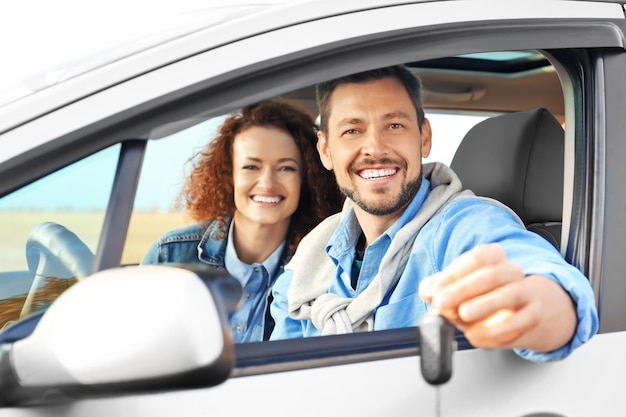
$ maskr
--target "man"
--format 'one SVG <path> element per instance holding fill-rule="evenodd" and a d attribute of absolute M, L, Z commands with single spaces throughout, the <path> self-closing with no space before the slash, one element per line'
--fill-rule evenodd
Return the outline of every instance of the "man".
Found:
<path fill-rule="evenodd" d="M 438 163 L 421 165 L 421 157 L 428 157 L 431 147 L 431 127 L 422 110 L 420 80 L 402 65 L 352 75 L 317 85 L 321 122 L 318 138 L 318 150 L 324 166 L 334 172 L 338 185 L 347 198 L 342 212 L 327 219 L 302 240 L 294 257 L 274 286 L 274 301 L 270 310 L 277 323 L 271 339 L 277 339 L 414 326 L 428 309 L 434 309 L 460 329 L 474 346 L 485 348 L 513 348 L 521 356 L 538 362 L 562 359 L 597 332 L 598 322 L 592 290 L 586 277 L 565 261 L 552 245 L 539 236 L 526 230 L 512 211 L 495 201 L 476 197 L 469 191 L 462 191 L 459 179 L 447 166 Z"/>

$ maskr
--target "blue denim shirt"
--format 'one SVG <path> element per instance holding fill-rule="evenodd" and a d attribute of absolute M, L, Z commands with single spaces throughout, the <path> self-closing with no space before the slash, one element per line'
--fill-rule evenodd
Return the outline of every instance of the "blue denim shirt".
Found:
<path fill-rule="evenodd" d="M 526 275 L 537 274 L 546 276 L 561 284 L 570 295 L 577 306 L 578 324 L 576 334 L 569 344 L 553 352 L 541 353 L 524 350 L 515 350 L 518 355 L 537 362 L 558 360 L 566 357 L 577 347 L 591 338 L 598 331 L 598 320 L 593 292 L 588 280 L 579 270 L 566 262 L 558 251 L 542 237 L 525 229 L 509 211 L 490 202 L 477 198 L 464 198 L 451 202 L 425 224 L 414 242 L 408 262 L 395 288 L 388 293 L 374 313 L 374 330 L 416 326 L 420 318 L 429 308 L 418 295 L 418 286 L 422 279 L 442 270 L 454 259 L 468 250 L 480 244 L 498 242 L 503 246 L 510 261 L 520 266 Z M 384 233 L 368 246 L 365 252 L 356 289 L 351 286 L 351 270 L 355 255 L 355 244 L 361 232 L 353 210 L 343 218 L 326 246 L 326 252 L 336 266 L 336 273 L 328 292 L 343 297 L 353 298 L 365 290 L 376 274 L 381 260 L 395 235 L 420 209 L 430 191 L 430 181 L 423 177 L 422 185 L 416 196 L 398 220 Z M 313 336 L 318 336 L 320 332 L 310 320 L 295 320 L 289 317 L 287 296 L 293 272 L 287 269 L 278 279 L 274 287 L 274 300 L 270 310 L 276 322 L 272 340 Z"/>
<path fill-rule="evenodd" d="M 274 324 L 269 312 L 269 305 L 272 286 L 277 278 L 284 270 L 286 252 L 284 243 L 262 264 L 246 265 L 238 259 L 232 245 L 231 233 L 225 234 L 217 220 L 209 220 L 169 231 L 154 242 L 142 260 L 142 265 L 172 262 L 187 262 L 205 264 L 227 271 L 242 284 L 243 290 L 242 306 L 228 316 L 234 343 L 250 342 L 267 340 Z M 231 219 L 227 219 L 226 226 L 230 232 Z"/>

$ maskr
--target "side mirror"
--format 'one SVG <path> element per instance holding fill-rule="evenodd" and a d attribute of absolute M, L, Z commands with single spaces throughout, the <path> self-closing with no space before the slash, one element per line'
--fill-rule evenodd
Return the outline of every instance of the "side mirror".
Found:
<path fill-rule="evenodd" d="M 115 395 L 206 387 L 219 384 L 229 377 L 234 361 L 234 348 L 227 321 L 228 312 L 234 310 L 241 296 L 241 285 L 226 272 L 207 267 L 184 265 L 153 265 L 117 268 L 99 272 L 75 284 L 50 305 L 33 328 L 33 318 L 24 320 L 24 325 L 34 329 L 23 338 L 0 337 L 0 406 L 30 405 Z M 20 334 L 18 322 L 3 333 Z"/>

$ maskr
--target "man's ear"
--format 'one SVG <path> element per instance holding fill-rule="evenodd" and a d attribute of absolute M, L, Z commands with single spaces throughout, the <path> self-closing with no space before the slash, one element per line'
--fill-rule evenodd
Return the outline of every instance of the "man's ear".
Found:
<path fill-rule="evenodd" d="M 317 142 L 317 149 L 320 156 L 320 159 L 323 165 L 327 170 L 332 171 L 333 167 L 332 159 L 329 152 L 328 145 L 326 138 L 323 132 L 321 130 L 317 132 L 318 141 Z"/>
<path fill-rule="evenodd" d="M 431 126 L 429 120 L 425 118 L 422 125 L 421 132 L 421 155 L 423 159 L 429 156 L 431 151 L 432 143 L 431 138 L 432 140 L 432 133 Z"/>

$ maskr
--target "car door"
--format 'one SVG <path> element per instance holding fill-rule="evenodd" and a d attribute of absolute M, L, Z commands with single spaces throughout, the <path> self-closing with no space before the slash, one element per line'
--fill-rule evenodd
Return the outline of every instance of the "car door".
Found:
<path fill-rule="evenodd" d="M 601 323 L 599 334 L 564 361 L 542 364 L 527 362 L 509 351 L 474 349 L 459 336 L 451 380 L 436 390 L 421 378 L 416 328 L 316 338 L 244 344 L 235 347 L 236 361 L 230 380 L 213 388 L 88 399 L 57 405 L 44 405 L 26 410 L 31 415 L 168 415 L 174 413 L 189 415 L 271 414 L 434 415 L 439 406 L 442 415 L 509 416 L 553 415 L 557 416 L 622 415 L 619 379 L 626 369 L 620 354 L 626 343 L 626 312 L 620 304 L 624 291 L 626 196 L 621 183 L 625 169 L 619 158 L 625 154 L 623 110 L 626 106 L 624 12 L 620 3 L 583 1 L 499 2 L 480 0 L 402 3 L 396 5 L 366 4 L 348 13 L 330 3 L 303 3 L 298 10 L 303 13 L 325 6 L 328 14 L 224 44 L 188 58 L 152 70 L 69 105 L 6 134 L 3 140 L 16 140 L 33 132 L 45 132 L 58 143 L 48 165 L 61 165 L 94 153 L 108 145 L 124 143 L 110 202 L 95 255 L 94 270 L 119 266 L 122 258 L 134 202 L 147 144 L 202 119 L 207 120 L 259 99 L 289 93 L 330 78 L 375 67 L 490 51 L 541 51 L 557 70 L 563 89 L 566 140 L 562 254 L 588 276 L 596 294 Z M 24 410 L 4 408 L 0 415 L 24 415 Z M 88 121 L 70 116 L 89 113 Z M 78 148 L 68 156 L 61 151 Z"/>

